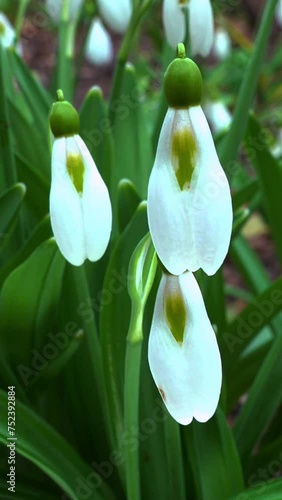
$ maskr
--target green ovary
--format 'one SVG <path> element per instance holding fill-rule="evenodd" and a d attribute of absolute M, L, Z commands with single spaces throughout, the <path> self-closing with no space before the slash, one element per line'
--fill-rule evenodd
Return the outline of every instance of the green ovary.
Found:
<path fill-rule="evenodd" d="M 187 317 L 183 299 L 180 287 L 172 292 L 169 290 L 165 290 L 164 302 L 165 308 L 165 315 L 168 326 L 176 341 L 181 345 L 183 341 L 184 334 Z"/>
<path fill-rule="evenodd" d="M 71 179 L 78 193 L 82 193 L 83 191 L 83 185 L 85 168 L 84 165 L 83 160 L 80 154 L 74 153 L 69 153 L 67 156 L 67 169 Z"/>
<path fill-rule="evenodd" d="M 172 139 L 172 148 L 171 152 L 172 158 L 172 163 L 174 167 L 175 173 L 179 186 L 181 190 L 187 188 L 189 189 L 193 171 L 195 167 L 196 160 L 197 146 L 194 137 L 188 128 L 184 128 L 184 129 L 173 132 Z"/>

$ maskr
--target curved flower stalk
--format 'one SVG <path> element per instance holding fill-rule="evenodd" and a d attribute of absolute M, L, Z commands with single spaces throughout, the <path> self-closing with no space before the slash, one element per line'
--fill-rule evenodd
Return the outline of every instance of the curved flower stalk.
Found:
<path fill-rule="evenodd" d="M 108 0 L 97 0 L 98 8 L 101 15 L 105 23 L 114 31 L 119 34 L 124 34 L 128 26 L 131 16 L 133 8 L 132 7 L 132 0 L 114 0 L 116 1 Z"/>
<path fill-rule="evenodd" d="M 16 33 L 9 20 L 1 11 L 0 14 L 0 42 L 4 48 L 8 48 L 13 46 L 14 41 Z M 16 48 L 16 52 L 21 55 L 22 53 L 22 48 L 20 44 L 18 44 Z"/>
<path fill-rule="evenodd" d="M 88 61 L 96 65 L 104 65 L 108 64 L 112 61 L 113 57 L 113 47 L 111 38 L 108 32 L 103 25 L 99 18 L 95 18 L 92 22 L 90 28 L 88 36 L 86 41 L 85 54 Z"/>
<path fill-rule="evenodd" d="M 76 266 L 82 265 L 86 258 L 92 261 L 97 261 L 103 256 L 109 241 L 112 223 L 112 210 L 108 191 L 85 144 L 78 134 L 79 122 L 77 113 L 70 103 L 61 100 L 53 105 L 50 117 L 50 123 L 55 139 L 52 152 L 52 176 L 50 198 L 50 209 L 51 223 L 55 238 L 61 252 L 70 263 Z"/>
<path fill-rule="evenodd" d="M 212 417 L 218 404 L 222 380 L 221 359 L 215 335 L 207 315 L 200 289 L 192 273 L 186 272 L 179 276 L 163 274 L 157 295 L 149 339 L 149 364 L 152 375 L 164 402 L 169 412 L 176 421 L 184 425 L 191 423 L 193 417 L 200 422 L 205 422 Z"/>
<path fill-rule="evenodd" d="M 192 55 L 198 54 L 204 56 L 208 55 L 212 47 L 214 36 L 214 24 L 213 13 L 210 0 L 163 0 L 163 21 L 166 38 L 170 45 L 175 48 L 179 42 L 184 42 L 186 31 L 188 28 Z M 188 27 L 187 25 L 185 9 L 189 8 L 188 15 Z"/>
<path fill-rule="evenodd" d="M 178 58 L 171 63 L 165 75 L 165 91 L 169 106 L 161 131 L 154 165 L 150 176 L 148 190 L 148 220 L 152 238 L 157 254 L 165 267 L 170 273 L 178 275 L 188 270 L 193 272 L 201 268 L 209 275 L 213 275 L 221 265 L 227 253 L 232 229 L 232 207 L 230 190 L 226 176 L 220 164 L 206 118 L 200 106 L 201 90 L 201 77 L 198 67 L 189 59 Z"/>
<path fill-rule="evenodd" d="M 230 125 L 232 120 L 232 116 L 227 107 L 222 102 L 218 101 L 210 101 L 205 103 L 204 107 L 204 111 L 207 118 L 214 133 L 217 134 L 227 129 Z"/>
<path fill-rule="evenodd" d="M 60 23 L 62 7 L 63 5 L 63 0 L 46 0 L 45 4 L 47 13 L 48 13 L 52 20 L 55 24 L 59 24 Z M 75 19 L 78 15 L 81 8 L 84 0 L 69 0 L 69 20 L 71 21 Z"/>

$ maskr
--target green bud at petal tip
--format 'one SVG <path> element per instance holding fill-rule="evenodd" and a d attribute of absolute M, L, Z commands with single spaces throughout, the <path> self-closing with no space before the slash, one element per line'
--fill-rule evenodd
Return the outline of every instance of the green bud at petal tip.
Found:
<path fill-rule="evenodd" d="M 169 106 L 176 109 L 187 108 L 190 106 L 196 106 L 200 104 L 202 95 L 202 88 L 203 86 L 201 73 L 197 65 L 190 59 L 186 57 L 184 44 L 180 43 L 177 48 L 177 57 L 171 62 L 166 71 L 164 77 L 164 89 L 167 101 Z"/>
<path fill-rule="evenodd" d="M 179 43 L 177 47 L 177 51 L 176 51 L 178 59 L 179 58 L 184 59 L 186 58 L 186 54 L 185 47 L 183 43 Z"/>
<path fill-rule="evenodd" d="M 196 160 L 197 147 L 194 136 L 188 128 L 183 128 L 185 129 L 174 131 L 172 138 L 172 151 L 171 149 L 172 162 L 175 172 L 178 183 L 181 190 L 189 189 L 194 168 L 195 168 Z"/>
<path fill-rule="evenodd" d="M 178 284 L 178 289 L 171 290 L 167 282 L 164 296 L 165 314 L 166 320 L 170 330 L 175 339 L 181 347 L 183 340 L 185 328 L 187 318 L 186 317 L 186 313 L 182 295 L 179 285 Z"/>
<path fill-rule="evenodd" d="M 60 88 L 57 92 L 57 102 L 53 103 L 51 108 L 49 117 L 50 125 L 53 135 L 57 138 L 72 136 L 79 133 L 79 116 L 75 108 L 69 102 L 64 100 L 64 96 L 63 92 Z"/>
<path fill-rule="evenodd" d="M 83 160 L 80 154 L 74 153 L 69 153 L 67 156 L 67 170 L 72 181 L 78 193 L 82 193 L 83 191 L 83 185 L 85 168 L 84 165 Z"/>

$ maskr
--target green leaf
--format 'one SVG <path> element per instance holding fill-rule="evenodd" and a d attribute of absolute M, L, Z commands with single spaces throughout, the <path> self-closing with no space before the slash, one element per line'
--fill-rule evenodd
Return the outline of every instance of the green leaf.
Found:
<path fill-rule="evenodd" d="M 238 454 L 231 430 L 228 425 L 220 408 L 219 407 L 213 418 L 204 424 L 199 423 L 195 421 L 190 425 L 182 429 L 185 442 L 185 447 L 193 474 L 197 492 L 197 498 L 204 500 L 211 500 L 226 499 L 242 490 L 244 485 L 241 467 Z"/>
<path fill-rule="evenodd" d="M 282 211 L 282 168 L 278 161 L 272 156 L 269 150 L 267 142 L 267 138 L 264 131 L 252 113 L 249 117 L 248 127 L 245 138 L 245 148 L 250 160 L 255 168 L 258 176 L 258 181 L 262 196 L 262 201 L 265 208 L 268 220 L 275 243 L 280 261 L 282 264 L 282 242 L 281 219 L 280 215 Z"/>
<path fill-rule="evenodd" d="M 130 180 L 126 179 L 122 179 L 118 185 L 118 195 L 117 193 L 118 201 L 118 217 L 119 229 L 121 233 L 125 228 L 132 218 L 134 214 L 137 207 L 141 201 L 141 199 L 137 192 L 136 188 Z"/>
<path fill-rule="evenodd" d="M 24 184 L 18 183 L 13 186 L 9 189 L 0 195 L 0 246 L 4 244 L 10 233 L 14 223 L 16 220 L 22 203 L 26 192 L 26 188 Z"/>
<path fill-rule="evenodd" d="M 253 488 L 249 488 L 241 492 L 240 494 L 233 497 L 229 500 L 277 500 L 281 498 L 282 482 L 281 478 L 273 480 L 264 479 L 259 476 L 254 478 L 256 486 Z"/>
<path fill-rule="evenodd" d="M 65 262 L 58 249 L 54 239 L 50 239 L 40 246 L 28 259 L 9 275 L 3 286 L 0 298 L 0 326 L 2 334 L 1 338 L 2 346 L 5 350 L 12 366 L 18 369 L 18 373 L 23 376 L 26 370 L 31 368 L 31 358 L 38 357 L 46 342 L 46 335 L 50 330 L 56 313 Z M 16 309 L 17 314 L 13 313 Z"/>
<path fill-rule="evenodd" d="M 74 500 L 80 499 L 83 490 L 87 492 L 89 499 L 98 500 L 105 498 L 114 498 L 100 476 L 91 468 L 87 466 L 71 447 L 58 433 L 31 410 L 19 401 L 16 401 L 16 413 L 17 423 L 16 434 L 19 438 L 16 442 L 16 452 L 28 459 L 36 465 L 43 471 Z M 7 422 L 3 419 L 0 420 L 0 441 L 7 446 Z M 0 413 L 3 415 L 7 413 L 7 395 L 4 391 L 0 390 Z"/>
<path fill-rule="evenodd" d="M 96 86 L 90 89 L 86 95 L 80 110 L 80 134 L 91 154 L 103 179 L 111 194 L 112 190 L 112 180 L 115 166 L 113 161 L 115 160 L 113 139 L 110 122 L 107 116 L 107 111 L 105 102 L 103 97 L 102 90 Z"/>

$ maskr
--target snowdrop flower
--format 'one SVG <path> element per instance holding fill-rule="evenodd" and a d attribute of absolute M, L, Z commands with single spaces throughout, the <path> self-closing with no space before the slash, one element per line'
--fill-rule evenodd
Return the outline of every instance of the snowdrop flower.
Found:
<path fill-rule="evenodd" d="M 204 107 L 204 111 L 207 118 L 214 133 L 217 134 L 227 129 L 230 125 L 232 120 L 232 116 L 227 107 L 222 102 L 218 101 L 216 102 L 210 101 L 205 103 Z"/>
<path fill-rule="evenodd" d="M 111 29 L 117 33 L 121 34 L 125 33 L 129 23 L 131 17 L 132 11 L 132 0 L 114 0 L 116 1 L 108 0 L 97 0 L 98 8 L 101 15 L 104 21 Z"/>
<path fill-rule="evenodd" d="M 172 274 L 179 275 L 188 270 L 193 272 L 201 268 L 209 275 L 213 275 L 221 265 L 226 255 L 230 241 L 232 225 L 232 208 L 230 191 L 227 179 L 219 161 L 208 124 L 200 105 L 202 83 L 200 71 L 194 62 L 186 58 L 183 44 L 179 44 L 179 57 L 170 64 L 165 75 L 164 87 L 169 106 L 161 131 L 154 164 L 149 180 L 148 193 L 148 220 L 152 239 L 157 253 L 165 268 Z"/>
<path fill-rule="evenodd" d="M 282 0 L 278 0 L 278 2 L 276 6 L 276 10 L 275 13 L 276 20 L 279 26 L 282 27 Z"/>
<path fill-rule="evenodd" d="M 47 12 L 55 24 L 59 24 L 60 23 L 62 7 L 63 7 L 64 0 L 46 0 L 46 8 Z M 73 20 L 77 17 L 82 5 L 84 0 L 69 0 L 69 20 Z"/>
<path fill-rule="evenodd" d="M 218 28 L 215 33 L 214 40 L 212 48 L 212 53 L 218 60 L 222 60 L 226 58 L 230 53 L 231 51 L 231 41 L 229 35 L 226 30 L 222 29 L 223 28 Z"/>
<path fill-rule="evenodd" d="M 0 42 L 4 48 L 8 48 L 13 46 L 13 44 L 15 36 L 15 31 L 8 19 L 1 11 L 0 13 Z M 16 51 L 20 54 L 22 53 L 22 49 L 20 45 L 16 46 Z"/>
<path fill-rule="evenodd" d="M 185 38 L 186 30 L 188 28 L 191 46 L 192 55 L 198 54 L 203 56 L 207 56 L 211 49 L 214 36 L 214 26 L 213 13 L 210 0 L 163 0 L 163 21 L 166 38 L 169 44 L 174 48 L 176 47 L 179 42 L 183 42 Z M 186 27 L 186 22 L 185 9 L 189 8 L 188 20 L 189 18 L 189 26 Z"/>
<path fill-rule="evenodd" d="M 218 404 L 222 379 L 221 362 L 220 355 L 215 335 L 207 315 L 200 289 L 192 273 L 186 272 L 179 276 L 163 274 L 157 295 L 149 339 L 149 349 L 148 353 L 150 369 L 155 382 L 169 412 L 176 421 L 184 425 L 191 423 L 193 417 L 200 422 L 205 422 L 212 417 Z"/>
<path fill-rule="evenodd" d="M 59 101 L 52 106 L 50 117 L 50 125 L 55 138 L 52 153 L 52 176 L 50 198 L 50 212 L 52 229 L 59 248 L 64 257 L 72 264 L 76 266 L 82 265 L 86 258 L 92 261 L 96 261 L 102 257 L 108 244 L 111 232 L 112 218 L 111 204 L 108 191 L 85 144 L 78 134 L 79 124 L 78 114 L 71 104 L 63 100 L 62 92 L 58 91 Z"/>
<path fill-rule="evenodd" d="M 88 61 L 96 65 L 103 65 L 108 64 L 112 61 L 113 57 L 113 47 L 110 35 L 103 25 L 99 18 L 95 18 L 92 22 L 86 42 L 85 55 Z"/>

